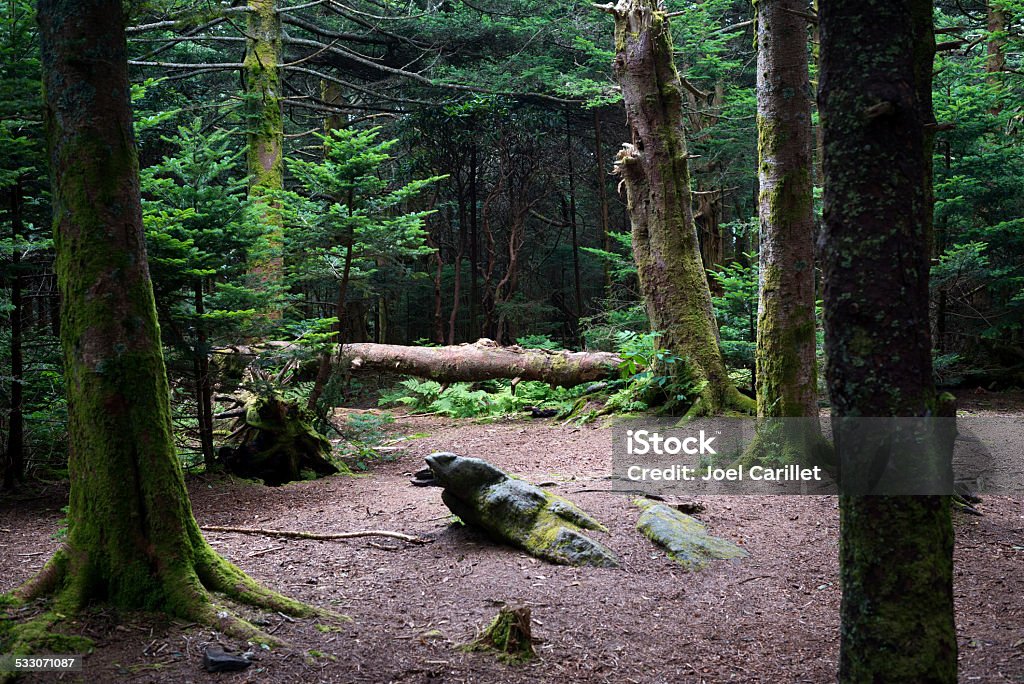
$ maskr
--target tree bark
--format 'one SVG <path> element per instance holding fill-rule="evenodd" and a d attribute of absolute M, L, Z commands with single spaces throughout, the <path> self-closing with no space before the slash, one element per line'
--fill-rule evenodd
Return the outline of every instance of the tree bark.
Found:
<path fill-rule="evenodd" d="M 934 43 L 931 1 L 891 0 L 882 4 L 868 0 L 820 1 L 821 81 L 819 96 L 825 146 L 824 249 L 827 372 L 835 421 L 846 416 L 927 416 L 941 413 L 933 384 L 928 316 L 928 283 L 932 214 L 930 129 L 934 124 L 931 95 Z M 863 497 L 840 497 L 842 606 L 839 679 L 843 682 L 956 682 L 957 646 L 953 607 L 953 534 L 948 497 L 927 496 Z M 836 445 L 842 463 L 857 457 L 841 430 Z"/>
<path fill-rule="evenodd" d="M 760 272 L 756 359 L 758 417 L 817 417 L 813 193 L 812 188 L 812 139 L 806 20 L 798 14 L 807 4 L 801 0 L 756 0 L 759 164 Z"/>
<path fill-rule="evenodd" d="M 255 629 L 239 620 L 220 620 L 207 592 L 220 591 L 238 600 L 298 614 L 310 614 L 312 610 L 260 587 L 241 571 L 217 555 L 203 538 L 192 513 L 173 443 L 168 388 L 143 238 L 137 156 L 130 108 L 123 12 L 121 0 L 40 0 L 39 15 L 55 231 L 56 268 L 63 303 L 61 329 L 68 398 L 70 449 L 70 506 L 67 541 L 39 574 L 18 591 L 24 600 L 52 592 L 60 612 L 76 611 L 95 599 L 126 609 L 156 610 L 252 636 Z"/>
<path fill-rule="evenodd" d="M 369 344 L 345 344 L 335 366 L 350 370 L 381 370 L 433 379 L 442 382 L 472 382 L 503 378 L 515 378 L 540 381 L 553 385 L 570 387 L 611 377 L 618 373 L 621 360 L 613 354 L 605 352 L 576 352 L 500 347 L 491 340 L 483 339 L 471 344 L 442 347 L 421 347 Z"/>
<path fill-rule="evenodd" d="M 686 370 L 676 365 L 667 373 L 688 373 L 703 389 L 690 411 L 694 414 L 717 414 L 732 409 L 751 411 L 754 403 L 739 393 L 729 379 L 719 347 L 719 339 L 706 274 L 703 267 L 693 217 L 682 108 L 681 81 L 673 61 L 673 50 L 668 18 L 653 0 L 621 0 L 617 6 L 602 6 L 615 17 L 615 58 L 612 66 L 624 98 L 632 139 L 617 155 L 616 168 L 626 187 L 634 253 L 641 287 L 652 328 L 661 333 L 661 344 L 685 360 Z"/>
<path fill-rule="evenodd" d="M 272 293 L 280 285 L 283 278 L 283 260 L 280 254 L 283 240 L 283 222 L 279 205 L 279 196 L 283 189 L 284 166 L 283 161 L 284 132 L 281 99 L 281 78 L 278 66 L 282 60 L 282 34 L 276 0 L 249 0 L 246 29 L 247 34 L 246 53 L 243 64 L 243 78 L 248 114 L 247 164 L 250 181 L 249 197 L 258 204 L 267 231 L 266 242 L 266 254 L 256 254 L 249 269 L 261 285 Z M 270 310 L 271 317 L 277 317 L 281 312 Z"/>
<path fill-rule="evenodd" d="M 987 0 L 987 29 L 989 33 L 987 44 L 986 71 L 989 75 L 989 79 L 993 81 L 999 78 L 995 75 L 1001 73 L 1005 70 L 1006 62 L 1005 52 L 1008 17 L 1006 10 L 1001 6 L 1000 0 Z"/>

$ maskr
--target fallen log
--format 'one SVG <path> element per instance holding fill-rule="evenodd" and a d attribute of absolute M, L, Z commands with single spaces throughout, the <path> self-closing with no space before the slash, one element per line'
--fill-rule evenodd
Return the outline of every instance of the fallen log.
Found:
<path fill-rule="evenodd" d="M 553 386 L 570 387 L 613 377 L 618 374 L 621 359 L 611 352 L 579 352 L 526 349 L 517 346 L 503 347 L 488 339 L 481 339 L 474 343 L 440 347 L 421 347 L 364 343 L 345 344 L 337 356 L 336 367 L 350 371 L 380 370 L 432 379 L 442 383 L 459 382 L 475 382 L 502 378 L 544 382 Z"/>

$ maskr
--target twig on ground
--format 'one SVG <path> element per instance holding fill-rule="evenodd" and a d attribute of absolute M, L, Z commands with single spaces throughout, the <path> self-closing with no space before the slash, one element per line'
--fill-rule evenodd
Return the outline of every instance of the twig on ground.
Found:
<path fill-rule="evenodd" d="M 276 551 L 283 549 L 287 547 L 281 546 L 274 546 L 255 551 L 247 554 L 246 558 L 252 558 L 260 556 Z"/>
<path fill-rule="evenodd" d="M 275 530 L 256 528 L 249 528 L 218 526 L 204 526 L 200 529 L 208 531 L 258 535 L 323 541 L 338 540 L 371 536 L 380 536 L 398 539 L 409 543 L 420 544 L 430 543 L 431 540 L 397 532 L 382 530 L 372 530 L 323 534 L 289 530 Z"/>

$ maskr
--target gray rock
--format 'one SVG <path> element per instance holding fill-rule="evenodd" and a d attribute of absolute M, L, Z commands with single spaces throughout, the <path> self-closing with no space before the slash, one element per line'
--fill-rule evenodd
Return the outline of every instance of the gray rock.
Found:
<path fill-rule="evenodd" d="M 448 508 L 465 523 L 481 528 L 495 538 L 519 547 L 536 557 L 560 564 L 577 566 L 618 567 L 618 562 L 612 551 L 581 533 L 586 529 L 607 532 L 606 528 L 570 501 L 541 489 L 523 480 L 512 477 L 485 461 L 449 453 L 435 453 L 425 458 L 434 475 L 435 483 L 443 487 L 442 499 Z"/>
<path fill-rule="evenodd" d="M 645 499 L 638 499 L 633 502 L 643 510 L 636 527 L 647 537 L 657 544 L 665 548 L 668 556 L 691 572 L 699 571 L 713 560 L 734 560 L 748 556 L 747 552 L 732 542 L 708 534 L 704 525 L 700 521 L 665 504 Z"/>
<path fill-rule="evenodd" d="M 204 669 L 208 672 L 214 673 L 225 672 L 234 672 L 247 669 L 252 663 L 250 659 L 244 656 L 238 656 L 226 653 L 220 646 L 210 645 L 205 650 L 203 656 L 203 661 Z"/>

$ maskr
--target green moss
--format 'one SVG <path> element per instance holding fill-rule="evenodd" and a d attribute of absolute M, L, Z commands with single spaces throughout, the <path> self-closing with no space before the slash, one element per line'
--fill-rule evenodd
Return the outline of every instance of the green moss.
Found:
<path fill-rule="evenodd" d="M 92 651 L 94 644 L 90 639 L 84 637 L 57 633 L 53 631 L 54 626 L 64 620 L 64 616 L 56 612 L 47 612 L 21 623 L 0 622 L 0 641 L 3 645 L 3 654 L 19 656 L 54 654 L 86 654 Z"/>
<path fill-rule="evenodd" d="M 318 623 L 314 624 L 314 628 L 318 631 L 322 633 L 338 633 L 346 631 L 343 628 L 333 625 Z"/>
<path fill-rule="evenodd" d="M 497 653 L 499 659 L 509 664 L 519 664 L 527 662 L 536 657 L 532 644 L 532 635 L 530 611 L 529 607 L 515 608 L 502 607 L 498 614 L 474 641 L 462 647 L 465 651 L 492 651 Z"/>
<path fill-rule="evenodd" d="M 646 499 L 637 499 L 633 503 L 643 510 L 637 524 L 637 529 L 653 542 L 666 549 L 668 556 L 687 570 L 693 572 L 701 570 L 713 560 L 733 560 L 743 558 L 748 555 L 746 551 L 729 541 L 709 535 L 703 523 L 666 505 Z"/>

